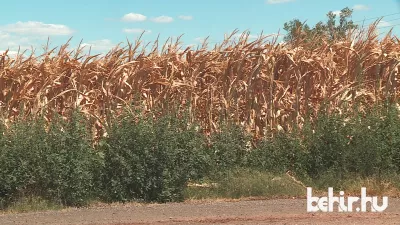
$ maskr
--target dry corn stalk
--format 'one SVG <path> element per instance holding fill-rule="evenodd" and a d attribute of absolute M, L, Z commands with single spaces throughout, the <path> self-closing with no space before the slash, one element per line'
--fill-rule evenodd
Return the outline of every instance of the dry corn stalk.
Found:
<path fill-rule="evenodd" d="M 40 57 L 29 56 L 24 58 L 22 53 L 12 59 L 5 53 L 0 56 L 0 109 L 6 116 L 7 121 L 11 121 L 24 110 L 25 115 L 43 113 L 49 120 L 55 112 L 65 116 L 68 111 L 78 107 L 88 116 L 96 119 L 95 128 L 98 136 L 104 134 L 104 128 L 110 121 L 110 117 L 119 113 L 125 106 L 133 106 L 148 112 L 156 108 L 166 112 L 173 110 L 184 110 L 183 104 L 190 103 L 189 109 L 191 121 L 198 121 L 207 133 L 218 130 L 219 119 L 230 120 L 242 125 L 256 137 L 265 135 L 266 131 L 285 130 L 289 131 L 295 125 L 302 125 L 307 115 L 315 115 L 323 102 L 328 103 L 330 111 L 347 112 L 356 101 L 363 106 L 368 106 L 386 99 L 396 101 L 399 92 L 398 85 L 398 73 L 400 45 L 399 40 L 390 33 L 382 40 L 378 40 L 374 25 L 367 32 L 356 37 L 352 34 L 345 40 L 331 44 L 324 43 L 316 47 L 299 46 L 293 47 L 277 44 L 275 39 L 269 43 L 265 35 L 252 42 L 248 42 L 248 33 L 243 34 L 237 43 L 228 41 L 236 31 L 221 44 L 210 50 L 204 47 L 194 51 L 189 48 L 181 51 L 179 41 L 166 43 L 160 50 L 156 40 L 150 53 L 138 49 L 142 42 L 128 43 L 126 48 L 117 47 L 104 56 L 94 55 L 82 55 L 82 48 L 78 47 L 75 53 L 67 51 L 68 43 L 62 46 L 57 54 L 52 50 L 48 50 Z"/>

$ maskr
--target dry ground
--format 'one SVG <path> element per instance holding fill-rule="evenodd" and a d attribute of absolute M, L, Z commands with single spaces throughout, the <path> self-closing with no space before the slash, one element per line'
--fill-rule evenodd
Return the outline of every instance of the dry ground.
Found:
<path fill-rule="evenodd" d="M 74 224 L 81 225 L 85 224 L 96 225 L 104 224 L 121 225 L 146 224 L 361 224 L 400 224 L 400 199 L 389 198 L 389 208 L 383 213 L 306 213 L 306 199 L 275 199 L 271 200 L 209 201 L 191 201 L 183 203 L 155 204 L 128 204 L 124 205 L 120 204 L 114 205 L 99 206 L 81 209 L 67 209 L 59 211 L 52 211 L 29 213 L 11 214 L 9 213 L 0 215 L 0 224 L 4 225 L 9 224 L 25 224 L 29 225 L 40 224 L 57 224 L 61 225 Z"/>

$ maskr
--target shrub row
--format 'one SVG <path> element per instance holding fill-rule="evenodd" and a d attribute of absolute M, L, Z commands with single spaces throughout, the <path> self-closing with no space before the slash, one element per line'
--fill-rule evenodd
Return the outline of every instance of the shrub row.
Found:
<path fill-rule="evenodd" d="M 14 201 L 25 197 L 36 196 L 65 205 L 83 205 L 96 198 L 106 201 L 153 201 L 162 202 L 183 200 L 183 191 L 188 181 L 197 180 L 226 172 L 232 169 L 248 168 L 279 173 L 292 172 L 305 181 L 311 181 L 324 188 L 328 185 L 336 186 L 340 180 L 354 176 L 369 177 L 373 176 L 382 177 L 400 172 L 400 120 L 397 108 L 382 106 L 366 113 L 349 116 L 328 114 L 321 111 L 320 115 L 315 121 L 307 123 L 302 130 L 291 133 L 278 133 L 273 137 L 249 145 L 251 139 L 238 126 L 226 125 L 221 132 L 208 137 L 204 136 L 192 126 L 188 126 L 187 120 L 178 115 L 165 116 L 156 120 L 151 117 L 125 114 L 113 122 L 108 132 L 108 136 L 95 145 L 92 141 L 88 121 L 77 112 L 73 113 L 67 122 L 56 117 L 49 128 L 45 126 L 45 121 L 39 119 L 19 120 L 6 129 L 0 125 L 0 203 L 2 208 Z"/>
<path fill-rule="evenodd" d="M 322 111 L 315 121 L 307 123 L 302 130 L 289 134 L 280 133 L 273 139 L 264 140 L 249 154 L 246 166 L 277 172 L 285 172 L 290 171 L 294 173 L 300 178 L 324 189 L 328 186 L 339 187 L 340 181 L 357 177 L 366 178 L 370 177 L 381 178 L 387 178 L 400 172 L 400 123 L 399 110 L 394 106 L 381 106 L 373 108 L 366 112 L 349 115 L 329 114 Z"/>

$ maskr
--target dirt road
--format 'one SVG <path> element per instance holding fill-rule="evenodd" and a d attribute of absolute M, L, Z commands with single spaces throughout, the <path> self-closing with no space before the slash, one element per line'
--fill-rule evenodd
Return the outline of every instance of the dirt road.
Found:
<path fill-rule="evenodd" d="M 86 225 L 98 225 L 103 224 L 122 225 L 145 224 L 361 224 L 400 224 L 400 199 L 389 198 L 389 206 L 384 213 L 306 213 L 306 199 L 249 200 L 235 201 L 208 201 L 161 204 L 149 204 L 145 205 L 135 204 L 120 205 L 96 207 L 80 209 L 68 209 L 60 211 L 52 211 L 32 213 L 10 214 L 0 214 L 0 225 L 16 224 L 27 225 L 42 224 L 47 225 L 54 224 L 65 225 L 69 224 Z"/>

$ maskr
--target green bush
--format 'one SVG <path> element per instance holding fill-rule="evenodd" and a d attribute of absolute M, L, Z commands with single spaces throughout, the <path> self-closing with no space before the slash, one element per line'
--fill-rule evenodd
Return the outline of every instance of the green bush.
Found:
<path fill-rule="evenodd" d="M 14 123 L 11 128 L 7 130 L 1 140 L 0 151 L 0 197 L 3 208 L 11 202 L 25 197 L 36 196 L 56 202 L 65 205 L 83 205 L 93 194 L 93 169 L 97 167 L 98 157 L 91 148 L 90 135 L 85 127 L 84 120 L 75 112 L 71 117 L 70 121 L 66 122 L 56 119 L 52 124 L 47 133 L 44 120 L 40 119 L 31 119 Z"/>
<path fill-rule="evenodd" d="M 103 186 L 105 191 L 104 196 L 108 201 L 155 201 L 159 202 L 174 201 L 179 201 L 183 200 L 183 191 L 189 179 L 196 179 L 203 176 L 208 167 L 210 160 L 205 151 L 205 142 L 201 135 L 192 127 L 188 128 L 184 119 L 180 119 L 176 116 L 166 116 L 157 120 L 147 117 L 137 117 L 129 115 L 118 121 L 115 121 L 108 138 L 104 140 L 103 149 L 105 156 L 105 165 L 104 169 Z"/>
<path fill-rule="evenodd" d="M 309 130 L 304 130 L 304 143 L 308 152 L 306 165 L 307 167 L 306 171 L 310 178 L 317 182 L 321 182 L 325 185 L 337 185 L 338 181 L 360 177 L 362 178 L 387 176 L 399 172 L 400 168 L 400 126 L 399 111 L 393 106 L 382 105 L 382 106 L 372 108 L 365 112 L 349 116 L 345 119 L 344 115 L 340 116 L 336 114 L 328 115 L 324 113 L 311 125 Z"/>
<path fill-rule="evenodd" d="M 366 117 L 360 117 L 354 122 L 353 129 L 353 136 L 348 146 L 349 150 L 351 150 L 347 155 L 349 159 L 348 168 L 348 172 L 357 173 L 364 177 L 373 176 L 380 176 L 385 174 L 396 173 L 400 171 L 400 122 L 399 113 L 397 109 L 391 106 L 388 107 L 383 107 L 371 110 Z"/>
<path fill-rule="evenodd" d="M 348 146 L 347 144 L 351 135 L 351 125 L 345 126 L 344 117 L 339 116 L 334 114 L 330 115 L 325 114 L 325 112 L 321 112 L 320 115 L 314 123 L 311 130 L 304 129 L 304 143 L 307 149 L 308 155 L 308 160 L 305 162 L 308 174 L 313 179 L 317 179 L 320 175 L 332 170 L 334 170 L 340 176 L 345 173 L 345 167 L 343 166 L 346 160 L 345 155 L 348 151 Z"/>
<path fill-rule="evenodd" d="M 287 134 L 279 132 L 275 137 L 261 140 L 258 144 L 256 148 L 252 150 L 247 163 L 250 167 L 281 174 L 290 171 L 302 176 L 305 172 L 305 165 L 307 157 L 302 141 L 297 135 L 297 133 L 293 134 Z"/>
<path fill-rule="evenodd" d="M 242 128 L 236 125 L 226 124 L 222 126 L 221 131 L 212 135 L 211 136 L 211 145 L 209 149 L 209 153 L 212 157 L 213 168 L 217 171 L 223 172 L 228 169 L 239 167 L 243 166 L 249 150 L 252 148 L 247 144 L 250 143 L 251 137 L 247 135 Z"/>

